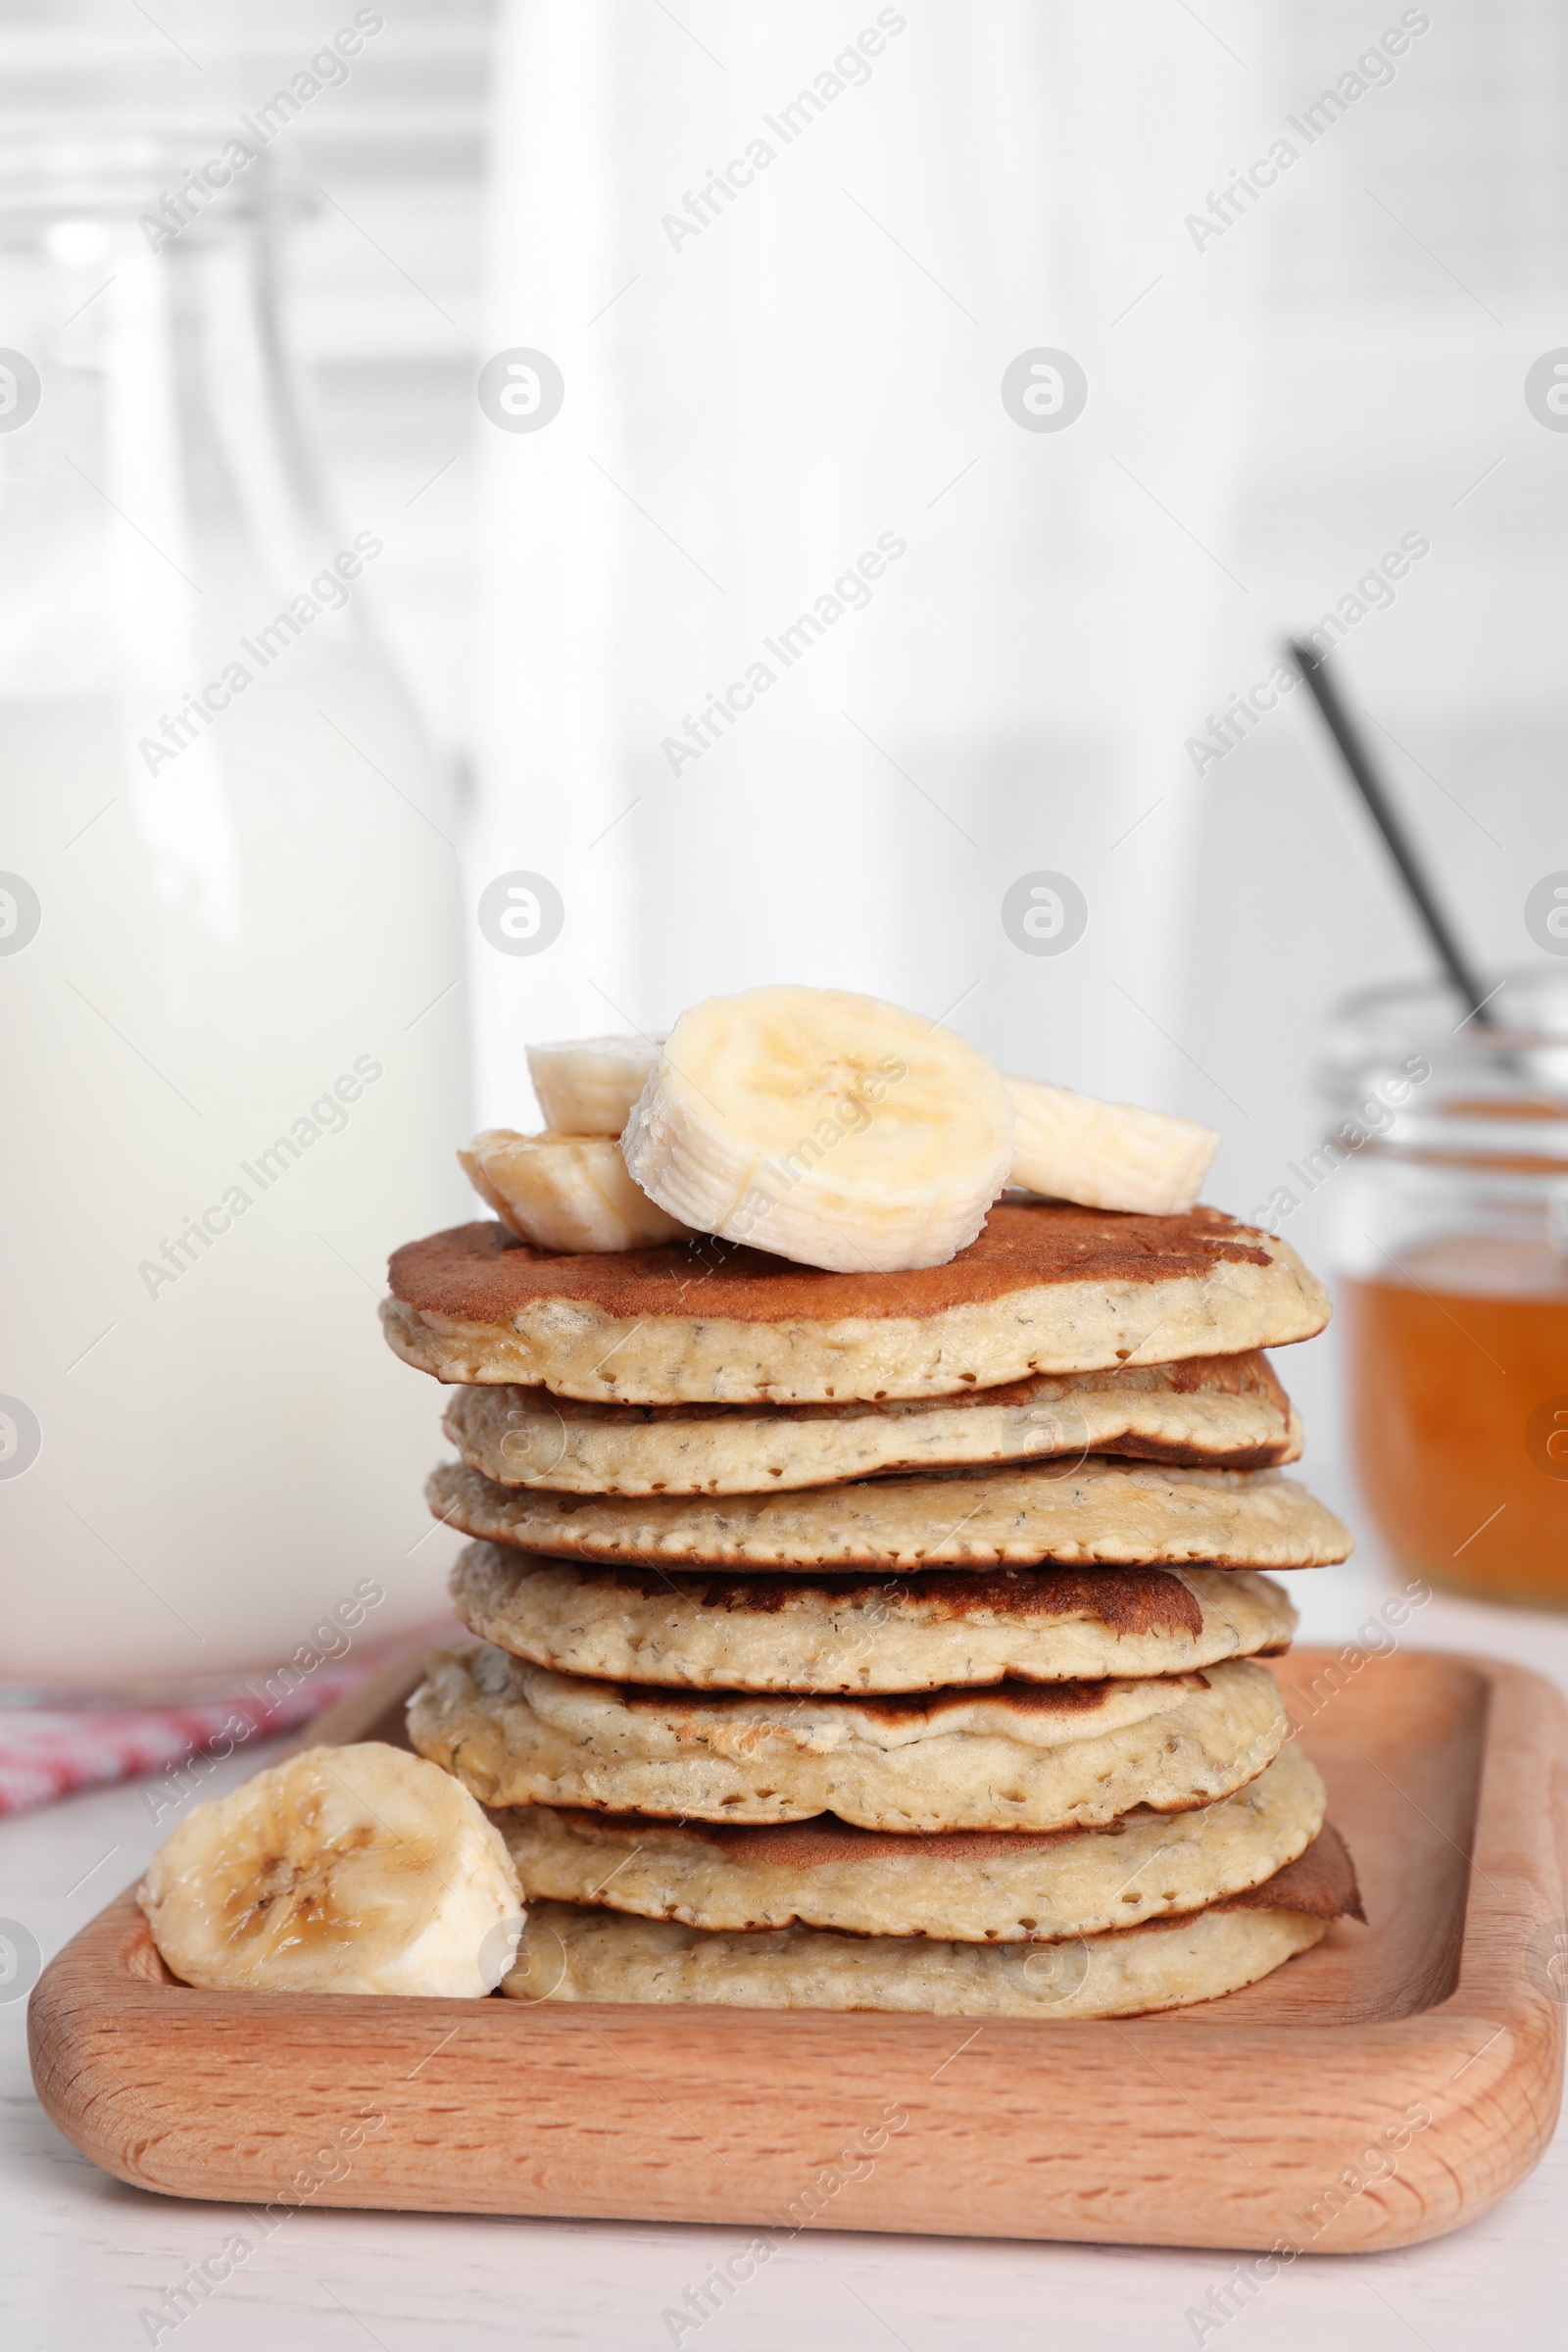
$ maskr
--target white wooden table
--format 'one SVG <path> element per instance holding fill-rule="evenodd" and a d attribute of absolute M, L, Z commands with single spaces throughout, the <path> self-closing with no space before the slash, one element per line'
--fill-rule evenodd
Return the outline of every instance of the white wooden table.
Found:
<path fill-rule="evenodd" d="M 703 2352 L 791 2352 L 900 2345 L 907 2352 L 1000 2352 L 1225 2343 L 1225 2352 L 1384 2352 L 1424 2343 L 1433 2352 L 1559 2352 L 1568 2341 L 1568 2136 L 1562 2132 L 1537 2174 L 1495 2212 L 1446 2239 L 1376 2257 L 1307 2257 L 1246 2303 L 1223 2297 L 1229 2265 L 1222 2254 L 866 2236 L 853 2231 L 853 2183 L 844 2193 L 842 2230 L 803 2233 L 701 2328 L 665 2318 L 746 2233 L 709 2230 L 300 2210 L 177 2327 L 141 2318 L 237 2225 L 233 2208 L 145 2195 L 99 2174 L 45 2120 L 31 2092 L 22 2000 L 0 2004 L 0 2307 L 7 2352 L 96 2352 L 176 2339 L 182 2352 L 352 2352 L 368 2341 L 388 2352 L 427 2352 L 430 2346 L 577 2346 L 623 2352 L 701 2341 Z M 48 1956 L 143 1865 L 158 1838 L 136 1783 L 0 1825 L 0 1914 L 26 1924 Z M 1568 1621 L 1434 1598 L 1410 1623 L 1409 1638 L 1423 1645 L 1490 1649 L 1568 1683 Z M 1307 1639 L 1350 1639 L 1385 1587 L 1372 1544 L 1351 1568 L 1291 1579 Z M 266 1759 L 229 1765 L 222 1786 Z M 1320 1469 L 1312 1482 L 1333 1501 L 1334 1484 Z"/>

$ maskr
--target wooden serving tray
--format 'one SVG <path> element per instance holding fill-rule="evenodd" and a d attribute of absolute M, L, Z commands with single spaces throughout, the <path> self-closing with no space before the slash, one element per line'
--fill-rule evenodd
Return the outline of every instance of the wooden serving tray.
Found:
<path fill-rule="evenodd" d="M 1121 2022 L 1033 2022 L 696 2008 L 202 1992 L 172 1980 L 127 1890 L 57 1956 L 34 1988 L 29 2018 L 34 2078 L 44 2108 L 77 2147 L 128 2183 L 204 2199 L 745 2225 L 785 2235 L 802 2227 L 1318 2252 L 1386 2248 L 1429 2238 L 1484 2212 L 1532 2170 L 1550 2138 L 1561 2093 L 1568 1944 L 1559 1835 L 1568 1819 L 1568 1709 L 1541 1677 L 1477 1655 L 1299 1651 L 1276 1665 L 1289 1707 L 1358 1864 L 1371 1926 L 1339 1923 L 1320 1945 L 1254 1987 L 1183 2012 Z M 402 1703 L 418 1671 L 403 1663 L 312 1726 L 312 1740 L 401 1739 Z"/>

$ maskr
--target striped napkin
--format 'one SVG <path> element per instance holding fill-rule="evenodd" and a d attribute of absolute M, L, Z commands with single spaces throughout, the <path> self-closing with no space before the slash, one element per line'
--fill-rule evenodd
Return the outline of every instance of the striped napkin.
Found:
<path fill-rule="evenodd" d="M 147 1794 L 154 1819 L 194 1794 L 205 1794 L 203 1759 L 219 1760 L 298 1727 L 403 1653 L 415 1655 L 431 1642 L 468 1636 L 454 1620 L 350 1660 L 325 1661 L 282 1694 L 272 1695 L 259 1684 L 228 1698 L 177 1706 L 0 1709 L 0 1817 L 39 1808 L 79 1788 L 150 1773 L 162 1774 Z"/>

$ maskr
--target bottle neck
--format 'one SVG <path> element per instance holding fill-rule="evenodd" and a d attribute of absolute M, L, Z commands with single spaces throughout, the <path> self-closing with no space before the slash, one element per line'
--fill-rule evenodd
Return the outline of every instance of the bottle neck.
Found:
<path fill-rule="evenodd" d="M 151 253 L 170 251 L 183 243 L 208 244 L 279 231 L 311 208 L 295 164 L 270 150 L 258 124 L 248 134 L 237 122 L 196 121 L 174 132 L 131 136 L 67 131 L 12 143 L 0 155 L 0 250 L 38 251 L 58 260 L 85 247 L 89 228 L 96 231 L 99 251 L 123 246 L 134 231 Z"/>
<path fill-rule="evenodd" d="M 161 674 L 172 645 L 185 681 L 208 674 L 219 649 L 288 605 L 342 545 L 322 494 L 285 359 L 278 319 L 278 259 L 286 214 L 258 180 L 258 203 L 210 210 L 155 243 L 133 207 L 158 196 L 132 173 L 105 172 L 100 155 L 95 175 L 57 171 L 48 192 L 0 209 L 11 242 L 0 254 L 9 344 L 29 363 L 37 377 L 36 413 L 0 437 L 0 481 L 12 492 L 12 564 L 0 580 L 0 612 L 38 656 L 11 680 L 10 693 L 80 693 L 90 678 L 115 691 L 140 670 Z"/>

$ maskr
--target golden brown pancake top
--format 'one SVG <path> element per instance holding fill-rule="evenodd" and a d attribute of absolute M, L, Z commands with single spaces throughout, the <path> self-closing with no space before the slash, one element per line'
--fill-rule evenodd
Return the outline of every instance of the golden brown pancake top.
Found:
<path fill-rule="evenodd" d="M 1195 1638 L 1202 1632 L 1201 1603 L 1178 1575 L 1157 1566 L 1077 1568 L 1050 1566 L 967 1571 L 928 1570 L 903 1574 L 762 1572 L 739 1576 L 583 1565 L 579 1573 L 582 1586 L 656 1597 L 670 1593 L 705 1607 L 773 1614 L 811 1595 L 823 1595 L 831 1605 L 880 1593 L 894 1605 L 908 1601 L 956 1621 L 982 1611 L 1019 1618 L 1089 1615 L 1121 1634 L 1186 1633 Z"/>
<path fill-rule="evenodd" d="M 392 1295 L 413 1309 L 462 1321 L 510 1327 L 515 1315 L 542 1297 L 575 1300 L 619 1320 L 666 1316 L 768 1323 L 929 1316 L 1047 1285 L 1083 1282 L 1104 1285 L 1205 1278 L 1221 1262 L 1270 1263 L 1259 1234 L 1222 1212 L 1200 1205 L 1183 1215 L 1155 1217 L 1046 1203 L 1000 1202 L 977 1240 L 942 1266 L 897 1272 L 843 1273 L 817 1269 L 712 1238 L 623 1252 L 551 1254 L 520 1242 L 499 1223 L 474 1222 L 403 1246 L 389 1260 Z"/>

